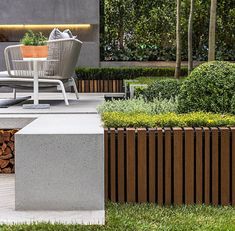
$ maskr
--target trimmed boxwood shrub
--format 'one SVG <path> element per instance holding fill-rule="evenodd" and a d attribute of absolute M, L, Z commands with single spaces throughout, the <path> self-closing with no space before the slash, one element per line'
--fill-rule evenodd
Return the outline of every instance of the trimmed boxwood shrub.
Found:
<path fill-rule="evenodd" d="M 116 128 L 120 127 L 123 128 L 132 127 L 136 128 L 145 127 L 149 128 L 160 127 L 200 127 L 202 126 L 207 127 L 226 126 L 230 127 L 235 125 L 235 116 L 229 115 L 213 114 L 211 113 L 197 112 L 185 114 L 167 113 L 168 114 L 151 115 L 142 113 L 132 114 L 134 113 L 112 112 L 107 112 L 102 114 L 102 120 L 104 124 L 104 127 L 111 128 Z"/>
<path fill-rule="evenodd" d="M 145 68 L 138 67 L 136 68 L 77 68 L 76 70 L 76 74 L 79 79 L 87 80 L 88 79 L 96 80 L 103 79 L 101 80 L 118 79 L 133 79 L 137 78 L 141 76 L 144 77 L 148 76 L 149 77 L 163 77 L 174 76 L 174 68 Z M 186 76 L 187 74 L 187 68 L 182 68 L 182 76 Z"/>
<path fill-rule="evenodd" d="M 182 83 L 178 80 L 168 78 L 170 79 L 164 79 L 157 81 L 156 81 L 148 86 L 147 88 L 141 91 L 141 95 L 148 101 L 152 101 L 157 97 L 159 97 L 159 95 L 164 99 L 170 99 L 170 98 L 178 96 L 180 90 L 181 84 Z"/>
<path fill-rule="evenodd" d="M 231 100 L 234 94 L 235 90 L 235 64 L 227 62 L 220 62 L 216 61 L 203 64 L 193 70 L 190 76 L 183 82 L 179 96 L 179 112 L 203 111 L 207 112 L 224 113 L 231 111 Z"/>

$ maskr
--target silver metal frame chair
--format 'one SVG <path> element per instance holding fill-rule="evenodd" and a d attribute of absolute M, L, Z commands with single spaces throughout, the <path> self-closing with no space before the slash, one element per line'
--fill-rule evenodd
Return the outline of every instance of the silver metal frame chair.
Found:
<path fill-rule="evenodd" d="M 49 51 L 48 60 L 52 60 L 45 63 L 41 62 L 38 68 L 39 78 L 39 88 L 50 88 L 55 86 L 59 86 L 64 98 L 65 104 L 69 105 L 64 85 L 65 84 L 69 83 L 69 86 L 73 86 L 77 98 L 78 100 L 78 93 L 75 80 L 73 77 L 78 58 L 81 50 L 82 42 L 76 39 L 63 39 L 59 40 L 54 40 L 48 41 Z M 5 49 L 4 53 L 8 76 L 0 77 L 0 86 L 6 86 L 15 89 L 21 88 L 25 89 L 33 87 L 33 63 L 20 62 L 20 60 L 23 60 L 20 49 L 20 45 L 13 46 L 9 46 Z M 16 93 L 14 89 L 14 96 L 16 96 Z"/>

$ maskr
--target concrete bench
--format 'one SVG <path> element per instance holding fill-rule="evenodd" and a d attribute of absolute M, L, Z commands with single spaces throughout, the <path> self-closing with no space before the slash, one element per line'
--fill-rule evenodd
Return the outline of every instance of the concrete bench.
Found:
<path fill-rule="evenodd" d="M 16 210 L 25 211 L 101 211 L 104 217 L 104 162 L 103 127 L 102 129 L 99 115 L 91 114 L 86 114 L 70 115 L 42 115 L 18 132 L 15 137 L 16 143 L 16 176 L 15 193 L 16 197 L 15 206 Z"/>

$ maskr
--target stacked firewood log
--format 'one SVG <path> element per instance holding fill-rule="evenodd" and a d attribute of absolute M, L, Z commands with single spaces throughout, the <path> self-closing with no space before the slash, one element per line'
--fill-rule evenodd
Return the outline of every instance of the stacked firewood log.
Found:
<path fill-rule="evenodd" d="M 14 161 L 15 163 L 14 156 L 14 134 L 18 131 L 16 130 L 0 130 L 0 173 L 4 173 L 8 174 L 16 172 L 15 171 L 15 166 Z"/>

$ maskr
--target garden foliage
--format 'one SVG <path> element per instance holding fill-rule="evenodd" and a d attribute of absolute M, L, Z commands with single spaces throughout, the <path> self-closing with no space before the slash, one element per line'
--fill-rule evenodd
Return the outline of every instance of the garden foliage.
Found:
<path fill-rule="evenodd" d="M 180 91 L 179 98 L 179 112 L 186 113 L 184 112 L 201 111 L 219 113 L 231 113 L 231 100 L 234 94 L 235 88 L 235 64 L 227 62 L 210 62 L 201 65 L 193 70 L 191 74 L 183 83 Z"/>
<path fill-rule="evenodd" d="M 151 115 L 158 114 L 173 112 L 177 111 L 178 102 L 177 98 L 164 99 L 159 97 L 155 99 L 151 102 L 147 102 L 142 98 L 133 99 L 125 100 L 117 100 L 109 101 L 105 102 L 98 107 L 98 112 L 102 114 L 106 112 L 115 112 L 128 113 L 134 114 L 143 113 Z"/>
<path fill-rule="evenodd" d="M 109 128 L 128 127 L 133 127 L 137 128 L 144 127 L 150 128 L 159 127 L 198 127 L 205 126 L 209 127 L 218 126 L 235 126 L 235 116 L 230 115 L 212 114 L 213 113 L 196 112 L 185 114 L 178 114 L 174 113 L 160 114 L 152 115 L 144 113 L 140 113 L 132 114 L 134 113 L 112 112 L 106 112 L 102 114 L 102 119 L 105 127 Z"/>

